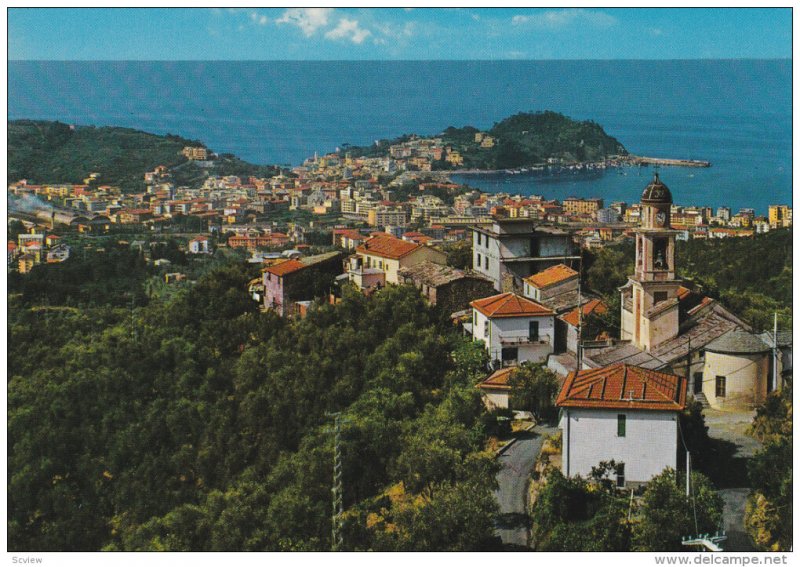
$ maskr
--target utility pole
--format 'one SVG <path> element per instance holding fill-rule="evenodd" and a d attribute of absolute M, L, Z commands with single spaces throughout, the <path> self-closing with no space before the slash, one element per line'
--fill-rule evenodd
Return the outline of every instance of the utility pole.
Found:
<path fill-rule="evenodd" d="M 690 334 L 687 338 L 687 358 L 686 365 L 687 363 L 686 371 L 687 389 L 691 379 L 691 338 Z M 693 385 L 694 389 L 697 387 Z"/>
<path fill-rule="evenodd" d="M 773 339 L 773 360 L 772 391 L 776 391 L 778 387 L 778 380 L 777 376 L 778 368 L 778 361 L 777 324 L 777 311 L 774 314 Z"/>
<path fill-rule="evenodd" d="M 690 496 L 690 486 L 691 464 L 691 458 L 690 453 L 687 449 L 686 454 L 686 494 L 687 500 Z"/>
<path fill-rule="evenodd" d="M 130 332 L 131 336 L 135 341 L 136 337 L 134 318 L 134 308 L 135 304 L 134 302 L 135 298 L 133 294 L 131 294 L 130 317 Z"/>
<path fill-rule="evenodd" d="M 342 468 L 341 441 L 341 424 L 347 420 L 342 419 L 341 412 L 336 412 L 325 414 L 334 418 L 334 424 L 333 429 L 328 429 L 327 432 L 333 432 L 334 436 L 333 482 L 332 487 L 332 516 L 331 539 L 331 551 L 340 551 L 343 545 L 343 536 L 341 532 L 341 526 L 343 510 L 343 491 Z"/>

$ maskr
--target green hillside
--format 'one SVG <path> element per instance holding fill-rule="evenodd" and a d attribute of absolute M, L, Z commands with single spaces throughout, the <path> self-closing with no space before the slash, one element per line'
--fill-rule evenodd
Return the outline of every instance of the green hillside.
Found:
<path fill-rule="evenodd" d="M 198 142 L 171 135 L 159 136 L 126 128 L 81 126 L 74 127 L 58 122 L 21 120 L 8 122 L 8 180 L 27 179 L 34 183 L 81 183 L 92 171 L 100 174 L 99 183 L 118 185 L 127 190 L 137 190 L 143 188 L 142 174 L 158 165 L 175 166 L 187 160 L 180 152 L 185 145 L 204 145 Z"/>
<path fill-rule="evenodd" d="M 474 139 L 479 130 L 470 126 L 462 128 L 447 128 L 442 135 L 443 141 L 458 150 L 464 158 L 464 167 L 480 169 L 499 169 L 523 167 L 544 163 L 550 158 L 561 159 L 567 162 L 583 162 L 601 160 L 611 155 L 623 155 L 629 153 L 621 143 L 607 134 L 600 125 L 592 121 L 576 121 L 555 111 L 519 113 L 496 123 L 487 133 L 496 140 L 493 147 L 483 148 Z"/>
<path fill-rule="evenodd" d="M 558 113 L 550 111 L 520 113 L 506 118 L 482 133 L 491 135 L 495 142 L 493 147 L 483 148 L 474 136 L 482 131 L 472 126 L 465 126 L 461 128 L 449 127 L 435 137 L 441 138 L 444 143 L 460 153 L 465 160 L 462 166 L 454 166 L 443 160 L 433 162 L 433 169 L 478 169 L 489 170 L 528 167 L 545 163 L 551 158 L 560 159 L 567 163 L 598 161 L 612 155 L 627 155 L 628 151 L 619 141 L 608 135 L 600 125 L 593 121 L 577 121 Z M 405 134 L 392 140 L 381 140 L 370 146 L 359 147 L 342 144 L 341 154 L 348 153 L 352 156 L 382 157 L 388 154 L 390 145 L 403 143 L 411 139 L 413 135 Z"/>
<path fill-rule="evenodd" d="M 58 122 L 22 120 L 9 122 L 8 147 L 8 177 L 10 181 L 26 179 L 33 183 L 81 183 L 93 172 L 100 173 L 98 183 L 120 186 L 124 191 L 142 191 L 144 187 L 143 174 L 159 165 L 164 165 L 172 169 L 174 183 L 181 185 L 200 184 L 207 175 L 224 175 L 271 177 L 279 172 L 279 167 L 250 164 L 231 154 L 223 153 L 209 165 L 199 166 L 197 162 L 187 160 L 180 152 L 186 145 L 206 147 L 202 142 L 183 138 L 172 134 L 161 136 L 132 129 L 116 127 L 71 126 Z"/>

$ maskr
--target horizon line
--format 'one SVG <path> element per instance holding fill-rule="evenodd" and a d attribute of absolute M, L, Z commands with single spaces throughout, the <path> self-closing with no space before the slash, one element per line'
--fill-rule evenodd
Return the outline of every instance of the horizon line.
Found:
<path fill-rule="evenodd" d="M 502 62 L 646 62 L 722 61 L 793 61 L 793 57 L 698 57 L 696 58 L 563 58 L 528 59 L 524 58 L 472 59 L 11 59 L 7 59 L 7 63 L 23 63 L 27 62 L 38 63 L 68 63 L 131 62 L 154 63 L 229 62 L 229 63 L 240 62 L 256 63 L 263 62 L 278 63 L 351 62 L 355 63 L 376 62 L 396 62 L 419 63 L 444 62 L 479 62 L 483 63 Z"/>

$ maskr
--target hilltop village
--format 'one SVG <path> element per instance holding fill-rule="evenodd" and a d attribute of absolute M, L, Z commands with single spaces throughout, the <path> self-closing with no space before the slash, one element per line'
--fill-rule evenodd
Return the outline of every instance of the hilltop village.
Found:
<path fill-rule="evenodd" d="M 412 285 L 459 333 L 484 350 L 488 365 L 474 385 L 487 411 L 538 428 L 537 411 L 515 411 L 518 377 L 536 366 L 558 379 L 553 402 L 561 414 L 549 452 L 564 477 L 595 478 L 599 462 L 607 467 L 604 480 L 620 490 L 638 491 L 666 469 L 686 469 L 679 417 L 696 403 L 704 410 L 748 415 L 792 379 L 792 332 L 759 329 L 678 275 L 677 242 L 747 237 L 792 227 L 792 209 L 785 205 L 770 206 L 767 217 L 750 210 L 675 203 L 665 182 L 669 169 L 656 171 L 636 202 L 605 203 L 602 198 L 549 200 L 542 197 L 484 193 L 452 182 L 432 164 L 464 165 L 460 151 L 437 138 L 410 137 L 377 156 L 355 156 L 345 150 L 307 159 L 302 166 L 285 169 L 273 177 L 207 176 L 193 187 L 175 183 L 175 170 L 161 165 L 143 174 L 144 192 L 132 193 L 101 183 L 102 172 L 92 173 L 80 184 L 34 184 L 22 179 L 9 185 L 10 223 L 16 223 L 17 238 L 8 241 L 8 271 L 28 275 L 41 264 L 59 264 L 103 238 L 135 249 L 160 272 L 165 286 L 192 286 L 194 278 L 157 251 L 161 242 L 172 241 L 173 252 L 201 260 L 226 255 L 258 269 L 258 276 L 247 283 L 247 294 L 262 312 L 301 321 L 321 305 L 338 305 L 349 292 L 371 300 L 397 286 Z M 584 253 L 631 242 L 635 249 L 634 268 L 612 302 L 584 285 Z M 575 170 L 641 166 L 623 155 L 573 163 L 560 158 L 533 166 L 552 176 Z M 182 155 L 197 168 L 210 167 L 217 157 L 205 147 L 187 145 Z M 619 314 L 619 329 L 597 328 L 597 319 L 613 310 Z M 473 141 L 489 151 L 499 141 L 479 131 Z M 722 540 L 696 534 L 693 545 L 712 549 Z M 528 545 L 524 535 L 502 533 L 504 543 Z"/>

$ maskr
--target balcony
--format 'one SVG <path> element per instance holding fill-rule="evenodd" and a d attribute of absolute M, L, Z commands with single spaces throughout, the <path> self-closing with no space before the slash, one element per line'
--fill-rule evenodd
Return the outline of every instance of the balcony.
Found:
<path fill-rule="evenodd" d="M 535 337 L 520 336 L 518 337 L 501 337 L 500 344 L 504 346 L 521 346 L 544 345 L 550 344 L 550 337 L 546 335 Z"/>

